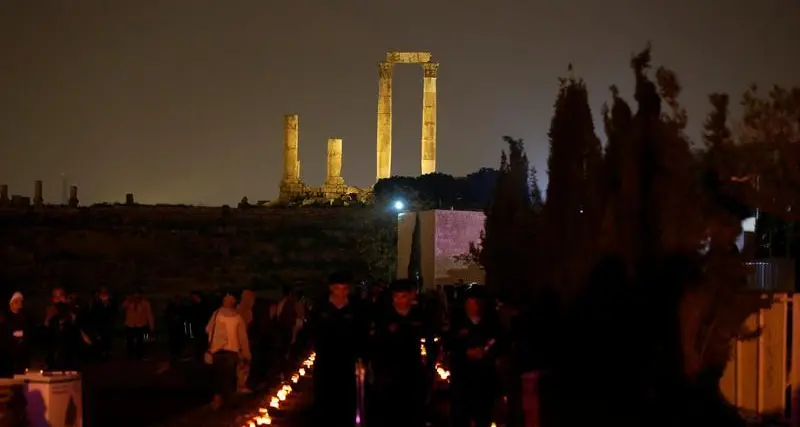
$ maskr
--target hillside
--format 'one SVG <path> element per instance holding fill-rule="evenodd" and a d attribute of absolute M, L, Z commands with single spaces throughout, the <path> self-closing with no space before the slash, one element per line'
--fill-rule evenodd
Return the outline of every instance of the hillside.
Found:
<path fill-rule="evenodd" d="M 149 293 L 171 293 L 231 286 L 249 286 L 259 289 L 273 288 L 285 283 L 318 283 L 333 269 L 349 269 L 358 275 L 386 276 L 395 264 L 396 220 L 394 215 L 376 212 L 368 208 L 305 208 L 299 209 L 261 208 L 234 209 L 225 207 L 133 206 L 116 205 L 79 208 L 47 207 L 40 209 L 0 209 L 0 282 L 35 293 L 58 283 L 78 292 L 91 291 L 104 284 L 115 290 L 125 290 L 139 284 Z"/>

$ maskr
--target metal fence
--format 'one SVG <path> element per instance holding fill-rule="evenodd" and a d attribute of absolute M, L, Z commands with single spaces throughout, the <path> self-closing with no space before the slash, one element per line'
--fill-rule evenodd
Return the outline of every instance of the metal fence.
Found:
<path fill-rule="evenodd" d="M 745 263 L 748 273 L 748 285 L 750 289 L 766 291 L 794 291 L 795 287 L 795 263 L 793 259 L 764 259 Z"/>

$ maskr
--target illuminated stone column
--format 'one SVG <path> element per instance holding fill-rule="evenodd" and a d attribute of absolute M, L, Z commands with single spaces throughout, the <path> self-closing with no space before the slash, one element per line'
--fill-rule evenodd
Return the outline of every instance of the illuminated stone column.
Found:
<path fill-rule="evenodd" d="M 33 201 L 35 206 L 41 206 L 43 203 L 43 181 L 39 180 L 38 179 L 35 183 L 34 193 L 34 197 Z"/>
<path fill-rule="evenodd" d="M 377 112 L 377 172 L 376 181 L 391 176 L 392 125 L 392 85 L 393 63 L 389 62 L 378 62 L 379 74 L 379 86 Z"/>
<path fill-rule="evenodd" d="M 341 175 L 342 165 L 342 139 L 332 138 L 328 139 L 327 158 L 327 172 L 326 185 L 342 185 L 344 181 Z"/>
<path fill-rule="evenodd" d="M 284 115 L 284 168 L 282 181 L 285 183 L 294 183 L 299 181 L 299 168 L 298 153 L 299 133 L 298 126 L 300 117 L 296 114 Z"/>
<path fill-rule="evenodd" d="M 436 172 L 436 142 L 437 120 L 437 91 L 436 86 L 439 63 L 422 63 L 424 72 L 423 87 L 422 130 L 421 145 L 421 174 L 424 175 Z"/>

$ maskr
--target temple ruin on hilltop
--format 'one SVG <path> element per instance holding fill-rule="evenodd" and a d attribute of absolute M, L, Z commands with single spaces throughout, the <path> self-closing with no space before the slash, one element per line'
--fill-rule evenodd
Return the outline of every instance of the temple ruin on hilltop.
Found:
<path fill-rule="evenodd" d="M 432 54 L 423 52 L 388 52 L 384 61 L 378 62 L 379 83 L 377 111 L 376 162 L 376 181 L 382 179 L 391 177 L 392 125 L 392 77 L 395 64 L 422 64 L 423 72 L 423 92 L 421 154 L 421 175 L 428 174 L 436 172 L 436 138 L 437 118 L 436 85 L 439 63 L 431 61 Z M 321 198 L 332 200 L 353 195 L 361 198 L 371 191 L 346 185 L 341 175 L 343 150 L 342 138 L 328 138 L 327 153 L 327 171 L 325 183 L 320 187 L 309 187 L 301 180 L 298 150 L 299 140 L 299 114 L 284 115 L 284 164 L 279 197 L 281 201 Z"/>

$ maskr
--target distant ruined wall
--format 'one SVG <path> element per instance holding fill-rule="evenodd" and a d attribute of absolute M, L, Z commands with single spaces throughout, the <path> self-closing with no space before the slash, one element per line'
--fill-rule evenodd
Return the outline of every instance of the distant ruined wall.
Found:
<path fill-rule="evenodd" d="M 149 293 L 187 292 L 191 290 L 249 286 L 259 289 L 275 288 L 285 283 L 321 284 L 330 272 L 339 269 L 348 269 L 360 276 L 368 274 L 383 276 L 391 272 L 396 262 L 393 258 L 396 218 L 380 214 L 370 208 L 240 209 L 192 207 L 127 206 L 96 206 L 76 209 L 48 207 L 41 211 L 12 209 L 0 209 L 0 232 L 4 237 L 0 247 L 0 283 L 37 293 L 57 284 L 82 292 L 88 292 L 104 285 L 123 292 L 139 284 Z"/>

